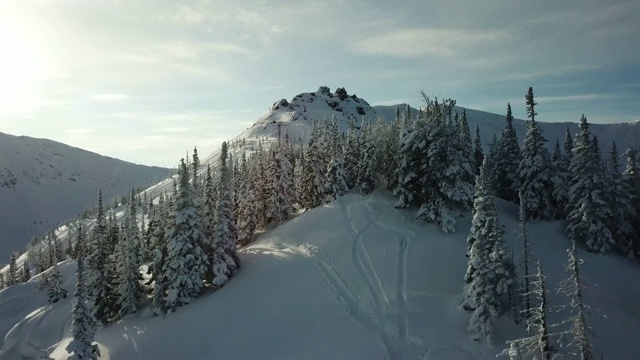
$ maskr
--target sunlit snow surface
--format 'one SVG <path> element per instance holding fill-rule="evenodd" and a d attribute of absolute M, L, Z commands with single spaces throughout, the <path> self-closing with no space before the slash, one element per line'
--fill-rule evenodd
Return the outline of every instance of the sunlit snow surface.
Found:
<path fill-rule="evenodd" d="M 228 285 L 217 291 L 205 294 L 190 305 L 162 318 L 152 317 L 148 307 L 112 325 L 99 329 L 96 338 L 105 359 L 200 359 L 204 358 L 357 359 L 423 358 L 430 359 L 493 359 L 505 340 L 522 335 L 524 330 L 506 318 L 498 320 L 494 347 L 472 339 L 466 332 L 469 315 L 459 306 L 467 260 L 465 254 L 470 215 L 459 218 L 457 233 L 444 235 L 436 227 L 414 220 L 411 211 L 393 209 L 393 200 L 387 192 L 376 192 L 371 197 L 349 194 L 335 202 L 301 214 L 284 225 L 260 235 L 257 241 L 240 252 L 244 266 Z M 633 341 L 640 332 L 640 312 L 636 304 L 640 296 L 640 269 L 636 263 L 617 256 L 599 256 L 579 251 L 585 262 L 583 271 L 593 285 L 588 301 L 608 318 L 588 318 L 600 337 L 595 347 L 605 358 L 620 359 L 640 358 L 640 352 Z M 46 305 L 46 294 L 35 290 L 36 277 L 28 283 L 0 291 L 0 338 L 5 334 L 0 359 L 35 358 L 42 348 L 51 350 L 53 359 L 66 359 L 65 349 L 70 333 L 71 297 L 53 305 Z M 562 233 L 563 222 L 529 224 L 534 253 L 544 262 L 550 289 L 554 289 L 562 275 L 569 241 Z M 507 242 L 513 246 L 517 236 L 516 206 L 499 201 L 501 219 L 506 228 Z M 65 288 L 72 293 L 74 262 L 65 262 L 62 266 Z M 552 290 L 550 296 L 556 306 L 566 300 Z M 562 318 L 556 313 L 551 320 L 557 321 Z"/>

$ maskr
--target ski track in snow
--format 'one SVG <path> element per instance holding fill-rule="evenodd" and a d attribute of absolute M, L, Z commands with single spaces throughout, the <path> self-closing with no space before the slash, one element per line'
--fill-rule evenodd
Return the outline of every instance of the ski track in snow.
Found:
<path fill-rule="evenodd" d="M 344 222 L 353 241 L 352 250 L 352 259 L 358 271 L 364 280 L 372 296 L 374 303 L 374 308 L 368 308 L 361 298 L 350 289 L 349 285 L 320 254 L 315 254 L 320 261 L 313 263 L 320 272 L 323 279 L 335 293 L 349 314 L 360 324 L 381 340 L 388 354 L 391 359 L 404 358 L 423 358 L 427 354 L 427 350 L 419 339 L 409 337 L 408 308 L 406 290 L 407 256 L 409 241 L 404 235 L 396 235 L 399 241 L 397 285 L 397 312 L 396 326 L 388 325 L 386 320 L 389 310 L 389 299 L 363 242 L 363 234 L 374 226 L 387 229 L 397 233 L 413 233 L 400 227 L 382 226 L 378 223 L 379 215 L 373 218 L 370 213 L 382 214 L 367 203 L 363 204 L 366 220 L 366 225 L 358 231 L 355 227 L 351 214 L 351 209 L 338 199 L 344 218 Z"/>
<path fill-rule="evenodd" d="M 382 301 L 387 304 L 389 303 L 388 298 L 385 293 L 379 278 L 375 270 L 372 265 L 370 257 L 362 242 L 363 235 L 371 226 L 375 221 L 370 219 L 369 213 L 365 212 L 367 219 L 367 224 L 361 230 L 357 231 L 351 216 L 351 208 L 345 207 L 342 201 L 338 200 L 343 214 L 346 227 L 352 239 L 352 257 L 353 261 L 368 287 L 373 299 L 377 306 L 382 306 Z M 367 264 L 364 263 L 359 249 L 361 249 Z"/>
<path fill-rule="evenodd" d="M 407 305 L 406 285 L 407 263 L 408 243 L 406 238 L 398 234 L 399 244 L 399 249 L 397 278 L 397 290 L 398 312 L 398 322 L 399 334 L 402 339 L 407 339 L 409 322 L 408 320 Z"/>

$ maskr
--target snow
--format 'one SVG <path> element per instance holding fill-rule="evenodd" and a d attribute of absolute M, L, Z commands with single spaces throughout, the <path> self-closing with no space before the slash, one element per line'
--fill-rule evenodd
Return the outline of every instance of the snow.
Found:
<path fill-rule="evenodd" d="M 98 330 L 96 336 L 103 359 L 144 358 L 279 358 L 302 359 L 346 358 L 353 359 L 417 358 L 436 359 L 492 359 L 505 347 L 504 342 L 524 334 L 524 330 L 505 318 L 498 318 L 494 334 L 495 346 L 472 340 L 466 331 L 470 314 L 460 308 L 467 262 L 465 255 L 471 214 L 459 219 L 456 233 L 443 235 L 437 227 L 413 219 L 414 209 L 400 210 L 393 208 L 394 198 L 387 192 L 377 191 L 371 196 L 349 194 L 324 206 L 302 213 L 292 220 L 259 236 L 258 241 L 240 251 L 243 266 L 234 278 L 221 289 L 205 294 L 177 312 L 154 318 L 150 306 L 116 323 Z M 633 341 L 640 330 L 640 311 L 635 304 L 640 296 L 640 270 L 635 263 L 616 256 L 600 256 L 578 251 L 584 261 L 583 272 L 592 284 L 590 304 L 606 315 L 608 319 L 588 318 L 599 336 L 595 347 L 607 358 L 639 358 L 640 354 Z M 70 296 L 53 305 L 46 304 L 46 294 L 35 290 L 36 277 L 29 282 L 0 291 L 0 359 L 35 357 L 41 348 L 48 348 L 55 359 L 66 359 L 65 348 L 70 336 Z M 543 260 L 550 289 L 554 289 L 562 277 L 569 241 L 563 234 L 564 222 L 532 222 L 529 229 L 534 254 Z M 501 222 L 506 226 L 505 241 L 513 247 L 518 234 L 517 209 L 515 205 L 497 200 Z M 67 261 L 60 264 L 65 290 L 73 289 L 74 262 Z M 552 304 L 559 304 L 566 299 L 550 290 Z M 560 320 L 559 314 L 552 314 L 551 323 Z"/>
<path fill-rule="evenodd" d="M 170 169 L 137 165 L 114 159 L 45 139 L 36 139 L 23 136 L 19 137 L 0 133 L 0 223 L 0 230 L 2 238 L 0 242 L 0 264 L 7 263 L 13 250 L 23 249 L 34 235 L 44 235 L 59 225 L 72 219 L 85 209 L 96 204 L 99 190 L 102 189 L 106 201 L 111 204 L 114 196 L 125 194 L 133 187 L 147 186 L 165 178 L 171 173 Z"/>
<path fill-rule="evenodd" d="M 243 266 L 224 288 L 204 294 L 179 311 L 155 318 L 150 304 L 122 320 L 97 331 L 96 336 L 103 359 L 142 358 L 347 358 L 351 359 L 416 358 L 439 359 L 493 359 L 505 346 L 504 341 L 524 336 L 524 328 L 505 318 L 497 319 L 492 346 L 472 340 L 467 331 L 470 314 L 460 308 L 468 259 L 465 255 L 471 219 L 470 213 L 456 217 L 456 233 L 443 234 L 439 228 L 414 219 L 416 209 L 393 209 L 396 200 L 388 192 L 377 191 L 369 197 L 351 193 L 324 206 L 304 212 L 285 224 L 259 235 L 257 241 L 239 251 Z M 588 318 L 599 336 L 595 347 L 607 358 L 640 358 L 640 351 L 634 345 L 635 336 L 640 333 L 640 311 L 636 305 L 640 295 L 640 268 L 633 262 L 614 255 L 601 256 L 578 250 L 585 263 L 582 269 L 592 285 L 590 305 L 606 315 L 608 319 Z M 66 347 L 70 339 L 72 296 L 51 305 L 47 304 L 46 292 L 35 290 L 39 275 L 27 283 L 0 290 L 0 359 L 36 358 L 42 349 L 48 349 L 56 359 L 67 359 Z M 281 102 L 247 131 L 230 141 L 230 151 L 237 160 L 240 152 L 255 149 L 260 139 L 270 142 L 276 138 L 279 123 L 293 140 L 306 143 L 311 130 L 311 119 L 336 118 L 340 132 L 346 131 L 349 116 L 360 117 L 355 107 L 362 105 L 368 121 L 382 116 L 390 120 L 394 118 L 395 107 L 371 107 L 363 100 L 349 96 L 332 107 L 328 103 L 341 98 L 322 88 L 314 93 L 300 94 L 286 105 Z M 554 289 L 565 274 L 566 250 L 571 244 L 564 234 L 565 221 L 529 223 L 528 228 L 534 254 L 544 262 L 552 305 L 567 303 Z M 592 125 L 590 130 L 597 135 L 604 150 L 614 138 L 621 149 L 629 145 L 640 147 L 640 123 Z M 485 149 L 493 134 L 502 131 L 505 116 L 467 109 L 469 127 L 479 125 Z M 519 255 L 517 206 L 496 199 L 501 223 L 505 226 L 505 243 Z M 70 295 L 74 289 L 75 261 L 60 263 L 64 287 Z M 546 139 L 563 138 L 567 123 L 539 123 Z M 59 214 L 69 206 L 64 200 L 44 196 L 48 205 L 42 207 L 46 212 Z M 173 185 L 171 177 L 146 190 L 153 199 Z M 64 225 L 56 231 L 63 244 L 73 232 L 73 225 Z M 202 174 L 207 164 L 215 165 L 220 157 L 217 151 L 202 161 Z M 524 121 L 516 119 L 514 123 L 521 144 L 525 134 Z M 234 145 L 234 141 L 246 138 L 246 149 Z M 562 320 L 563 314 L 551 314 L 550 323 Z M 98 190 L 92 192 L 88 203 L 94 204 Z M 578 130 L 577 124 L 569 124 L 573 134 Z M 121 218 L 124 212 L 122 207 L 116 210 Z M 0 197 L 7 191 L 0 187 Z"/>

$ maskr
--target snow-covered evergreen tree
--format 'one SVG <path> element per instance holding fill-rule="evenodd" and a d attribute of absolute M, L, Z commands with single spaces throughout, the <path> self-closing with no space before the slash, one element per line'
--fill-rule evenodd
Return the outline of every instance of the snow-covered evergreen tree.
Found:
<path fill-rule="evenodd" d="M 479 126 L 476 124 L 475 133 L 473 148 L 473 162 L 476 175 L 480 173 L 480 168 L 485 157 L 481 142 Z"/>
<path fill-rule="evenodd" d="M 356 183 L 356 188 L 358 188 L 360 192 L 367 194 L 371 193 L 376 187 L 376 177 L 374 173 L 375 153 L 376 153 L 375 144 L 372 138 L 373 135 L 370 123 L 363 121 L 361 127 L 362 131 L 361 135 L 362 153 L 362 158 L 358 165 L 358 175 Z M 340 186 L 341 184 L 336 185 Z"/>
<path fill-rule="evenodd" d="M 10 259 L 8 274 L 7 286 L 11 286 L 17 284 L 19 281 L 18 273 L 18 269 L 16 261 L 16 254 L 12 252 Z"/>
<path fill-rule="evenodd" d="M 255 198 L 253 192 L 250 172 L 245 154 L 243 152 L 241 164 L 240 176 L 243 180 L 241 181 L 242 185 L 239 189 L 239 193 L 237 207 L 237 214 L 236 218 L 238 237 L 238 245 L 243 246 L 249 244 L 256 229 Z"/>
<path fill-rule="evenodd" d="M 619 154 L 615 142 L 613 142 L 610 149 L 608 167 L 606 177 L 607 189 L 606 187 L 607 200 L 611 213 L 610 221 L 608 225 L 615 243 L 615 248 L 621 255 L 629 255 L 631 250 L 630 245 L 630 240 L 633 236 L 635 230 L 630 220 L 637 216 L 636 209 L 632 201 L 631 192 L 623 178 L 623 174 L 620 170 Z"/>
<path fill-rule="evenodd" d="M 492 140 L 489 147 L 489 152 L 486 158 L 488 163 L 485 177 L 486 179 L 486 187 L 490 194 L 494 195 L 498 192 L 497 188 L 499 183 L 498 178 L 498 166 L 497 162 L 500 149 L 500 144 L 497 135 L 493 134 Z"/>
<path fill-rule="evenodd" d="M 421 148 L 419 181 L 421 186 L 419 197 L 420 206 L 417 217 L 428 222 L 436 222 L 441 228 L 443 232 L 455 232 L 455 219 L 451 214 L 451 209 L 455 207 L 466 209 L 470 207 L 473 196 L 473 185 L 469 181 L 469 176 L 472 172 L 472 167 L 470 163 L 470 153 L 463 151 L 457 126 L 452 123 L 450 113 L 456 100 L 446 99 L 439 105 L 437 99 L 432 102 L 428 97 L 424 95 L 427 107 L 421 114 L 421 120 L 425 123 L 417 136 L 422 137 L 418 145 L 425 144 Z"/>
<path fill-rule="evenodd" d="M 55 262 L 50 273 L 46 278 L 46 282 L 48 301 L 51 304 L 58 302 L 58 301 L 67 297 L 67 291 L 61 287 L 62 280 L 62 276 L 56 263 Z"/>
<path fill-rule="evenodd" d="M 164 196 L 161 196 L 159 200 L 158 205 L 153 208 L 152 215 L 151 239 L 151 248 L 153 252 L 153 257 L 151 265 L 149 268 L 151 272 L 151 277 L 148 284 L 153 283 L 153 293 L 152 302 L 155 315 L 164 315 L 166 312 L 166 289 L 167 281 L 166 274 L 162 271 L 167 258 L 167 241 L 166 237 L 167 223 L 169 215 L 168 207 L 169 203 L 164 201 Z"/>
<path fill-rule="evenodd" d="M 124 231 L 118 245 L 118 254 L 116 267 L 117 285 L 117 295 L 118 315 L 121 317 L 136 312 L 138 308 L 142 291 L 140 283 L 142 279 L 139 269 L 139 255 L 140 237 L 136 213 L 136 205 L 135 201 L 130 201 L 124 221 Z"/>
<path fill-rule="evenodd" d="M 322 145 L 318 123 L 314 121 L 305 155 L 305 159 L 302 182 L 303 192 L 300 199 L 302 207 L 306 209 L 314 208 L 322 204 L 324 200 L 324 188 L 325 180 L 324 176 L 326 171 L 326 163 L 323 158 Z"/>
<path fill-rule="evenodd" d="M 95 225 L 90 234 L 90 241 L 89 252 L 86 258 L 86 277 L 87 295 L 91 301 L 92 316 L 100 323 L 107 324 L 112 316 L 116 308 L 114 295 L 114 280 L 110 278 L 111 271 L 107 268 L 109 251 L 108 246 L 108 231 L 103 203 L 102 191 L 100 189 L 98 197 L 98 205 Z"/>
<path fill-rule="evenodd" d="M 184 161 L 181 160 L 179 171 L 179 184 L 172 215 L 172 220 L 166 231 L 167 245 L 167 254 L 162 269 L 166 281 L 165 285 L 167 290 L 166 307 L 172 311 L 178 310 L 177 308 L 188 304 L 201 293 L 208 262 L 206 255 L 199 245 L 203 236 L 201 229 L 202 220 L 193 200 L 193 188 L 189 180 L 189 171 Z"/>
<path fill-rule="evenodd" d="M 461 177 L 464 182 L 473 185 L 475 182 L 475 178 L 478 172 L 479 168 L 476 168 L 475 157 L 473 151 L 473 146 L 468 122 L 466 114 L 466 109 L 463 108 L 463 112 L 459 122 L 457 122 L 457 112 L 455 117 L 456 119 L 452 125 L 457 126 L 458 137 L 459 135 L 458 147 L 461 171 Z M 468 201 L 469 206 L 471 203 L 471 197 Z"/>
<path fill-rule="evenodd" d="M 31 278 L 31 272 L 27 261 L 26 261 L 22 263 L 24 264 L 23 265 L 20 277 L 20 282 L 24 282 L 22 283 L 28 282 Z"/>
<path fill-rule="evenodd" d="M 293 185 L 293 181 L 290 177 L 292 165 L 284 153 L 284 146 L 280 143 L 277 149 L 272 155 L 270 167 L 271 181 L 271 189 L 268 210 L 269 218 L 274 222 L 280 224 L 288 220 L 293 208 L 291 192 Z"/>
<path fill-rule="evenodd" d="M 525 216 L 525 220 L 547 220 L 552 219 L 554 215 L 551 200 L 551 187 L 550 176 L 551 168 L 549 154 L 544 144 L 547 140 L 543 137 L 542 132 L 538 124 L 535 120 L 535 112 L 534 107 L 536 104 L 533 99 L 532 87 L 526 95 L 527 110 L 530 120 L 527 125 L 528 129 L 522 150 L 522 157 L 518 169 L 518 173 L 521 185 L 520 195 L 524 196 Z"/>
<path fill-rule="evenodd" d="M 331 160 L 328 166 L 325 178 L 326 178 L 325 188 L 326 202 L 330 202 L 344 195 L 349 190 L 346 181 L 346 175 L 344 170 L 343 161 L 340 151 L 337 151 L 333 158 Z"/>
<path fill-rule="evenodd" d="M 583 114 L 580 124 L 581 131 L 576 136 L 571 169 L 573 177 L 570 183 L 567 223 L 569 223 L 567 229 L 569 237 L 574 241 L 585 240 L 587 251 L 605 253 L 609 250 L 613 240 L 610 230 L 607 226 L 611 213 L 605 198 L 604 190 L 606 185 L 599 167 L 591 141 L 589 131 L 589 125 L 585 116 Z"/>
<path fill-rule="evenodd" d="M 354 187 L 356 183 L 358 174 L 358 165 L 360 161 L 362 148 L 360 141 L 359 133 L 356 126 L 355 119 L 350 117 L 344 149 L 344 164 L 347 187 L 350 189 Z"/>
<path fill-rule="evenodd" d="M 212 254 L 212 245 L 214 241 L 215 221 L 215 217 L 217 198 L 217 193 L 214 182 L 210 164 L 207 165 L 204 188 L 204 203 L 202 207 L 202 229 L 204 244 L 199 245 L 207 255 L 209 259 Z"/>
<path fill-rule="evenodd" d="M 564 321 L 571 326 L 569 328 L 564 335 L 570 335 L 569 350 L 569 355 L 582 360 L 595 360 L 595 353 L 593 345 L 593 340 L 594 334 L 592 328 L 587 324 L 586 319 L 589 312 L 589 307 L 585 302 L 586 290 L 585 281 L 580 272 L 580 267 L 582 260 L 578 257 L 577 252 L 576 241 L 572 241 L 572 246 L 568 251 L 569 259 L 566 268 L 569 277 L 560 283 L 559 291 L 565 294 L 570 300 L 570 317 Z"/>
<path fill-rule="evenodd" d="M 635 210 L 636 211 L 628 213 L 626 218 L 627 220 L 635 231 L 631 232 L 627 240 L 630 249 L 629 256 L 640 255 L 640 219 L 637 214 L 640 214 L 640 177 L 638 171 L 638 166 L 637 151 L 630 147 L 625 153 L 627 160 L 627 164 L 623 174 L 623 180 L 628 190 L 628 198 Z"/>
<path fill-rule="evenodd" d="M 85 280 L 85 247 L 84 232 L 81 222 L 78 228 L 77 244 L 77 267 L 76 274 L 77 280 L 74 295 L 75 301 L 72 312 L 72 329 L 71 331 L 72 339 L 64 350 L 71 354 L 68 360 L 97 360 L 100 354 L 97 344 L 94 344 L 95 329 L 91 311 L 87 304 L 88 297 Z"/>
<path fill-rule="evenodd" d="M 508 258 L 502 237 L 504 232 L 499 222 L 497 209 L 493 202 L 493 198 L 484 187 L 484 171 L 487 167 L 485 161 L 480 174 L 476 179 L 475 194 L 471 232 L 468 241 L 470 245 L 469 256 L 469 266 L 466 277 L 467 283 L 463 308 L 473 311 L 468 328 L 471 333 L 485 337 L 490 343 L 495 317 L 506 309 L 506 299 L 513 281 L 513 274 L 509 271 Z"/>
<path fill-rule="evenodd" d="M 570 176 L 569 168 L 566 164 L 565 157 L 562 153 L 559 142 L 557 140 L 551 160 L 551 176 L 550 181 L 552 185 L 551 201 L 555 214 L 555 218 L 560 219 L 566 218 L 565 208 L 569 198 L 568 194 L 569 186 L 568 180 Z"/>
<path fill-rule="evenodd" d="M 419 157 L 415 150 L 418 143 L 418 139 L 416 129 L 418 125 L 416 122 L 405 122 L 405 125 L 400 136 L 399 156 L 398 166 L 395 172 L 397 185 L 393 193 L 399 199 L 394 207 L 401 208 L 407 208 L 414 202 L 418 189 L 418 174 L 416 173 Z"/>
<path fill-rule="evenodd" d="M 218 185 L 218 202 L 216 208 L 216 214 L 215 221 L 216 225 L 214 233 L 213 256 L 210 262 L 213 272 L 214 277 L 212 283 L 219 287 L 223 286 L 228 281 L 229 277 L 240 265 L 240 260 L 237 254 L 236 247 L 237 238 L 234 238 L 235 228 L 235 221 L 233 217 L 233 210 L 231 207 L 232 195 L 230 191 L 231 187 L 229 170 L 227 166 L 227 144 L 223 141 L 220 159 L 220 177 Z"/>
<path fill-rule="evenodd" d="M 505 118 L 506 122 L 505 127 L 501 132 L 495 154 L 495 177 L 496 181 L 494 185 L 496 195 L 499 197 L 509 201 L 518 201 L 520 182 L 518 175 L 518 170 L 522 156 L 516 131 L 513 125 L 514 118 L 512 112 L 510 104 L 508 102 L 507 110 Z"/>

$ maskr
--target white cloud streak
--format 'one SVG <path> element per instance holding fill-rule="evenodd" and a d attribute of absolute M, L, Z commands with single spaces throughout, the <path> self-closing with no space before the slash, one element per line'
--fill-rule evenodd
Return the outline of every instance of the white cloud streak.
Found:
<path fill-rule="evenodd" d="M 410 29 L 393 30 L 387 33 L 359 40 L 351 44 L 351 50 L 357 53 L 367 55 L 375 55 L 392 56 L 406 58 L 429 55 L 447 58 L 452 57 L 458 53 L 458 47 L 473 46 L 479 46 L 491 43 L 497 43 L 511 38 L 507 32 L 499 30 L 479 32 L 455 29 L 438 29 L 416 28 Z"/>

